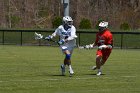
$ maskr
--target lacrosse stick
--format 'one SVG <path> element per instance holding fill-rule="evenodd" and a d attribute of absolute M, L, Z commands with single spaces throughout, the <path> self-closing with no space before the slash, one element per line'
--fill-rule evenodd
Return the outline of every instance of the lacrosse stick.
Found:
<path fill-rule="evenodd" d="M 91 44 L 83 46 L 78 46 L 79 49 L 90 49 L 94 48 L 93 45 L 94 44 Z"/>
<path fill-rule="evenodd" d="M 59 42 L 52 39 L 47 39 L 47 37 L 45 37 L 42 35 L 35 32 L 35 40 L 41 40 L 41 39 L 53 42 L 58 44 L 59 45 L 61 44 L 57 43 Z"/>
<path fill-rule="evenodd" d="M 102 45 L 98 47 L 96 45 L 97 49 L 102 50 L 108 48 L 108 49 L 112 49 L 112 46 L 110 45 Z M 95 45 L 93 48 L 93 45 L 91 43 L 90 45 L 80 46 L 77 48 L 82 49 L 90 49 L 95 48 Z"/>

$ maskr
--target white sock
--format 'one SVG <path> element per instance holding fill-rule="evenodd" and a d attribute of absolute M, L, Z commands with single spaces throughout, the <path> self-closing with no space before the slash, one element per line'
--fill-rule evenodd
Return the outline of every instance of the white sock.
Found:
<path fill-rule="evenodd" d="M 72 68 L 70 64 L 69 66 L 69 71 L 72 73 L 74 73 Z"/>
<path fill-rule="evenodd" d="M 72 70 L 71 64 L 70 66 L 69 64 L 69 69 Z"/>
<path fill-rule="evenodd" d="M 101 68 L 97 70 L 99 71 L 97 72 L 101 72 Z"/>

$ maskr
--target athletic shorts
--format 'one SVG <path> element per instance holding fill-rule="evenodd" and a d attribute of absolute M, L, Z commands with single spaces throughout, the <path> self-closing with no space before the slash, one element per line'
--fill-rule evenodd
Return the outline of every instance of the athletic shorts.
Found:
<path fill-rule="evenodd" d="M 103 50 L 97 50 L 96 55 L 101 56 L 102 56 L 102 61 L 103 59 L 105 63 L 106 61 L 110 55 L 110 54 L 112 50 L 113 49 L 105 49 Z"/>
<path fill-rule="evenodd" d="M 60 47 L 62 51 L 63 52 L 67 50 L 72 54 L 74 47 L 62 46 L 60 46 Z"/>

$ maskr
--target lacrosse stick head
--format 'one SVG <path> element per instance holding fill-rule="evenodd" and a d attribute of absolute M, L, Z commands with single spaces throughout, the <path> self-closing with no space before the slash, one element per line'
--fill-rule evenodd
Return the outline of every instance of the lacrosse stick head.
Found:
<path fill-rule="evenodd" d="M 35 39 L 38 40 L 43 38 L 43 35 L 39 34 L 35 32 Z"/>

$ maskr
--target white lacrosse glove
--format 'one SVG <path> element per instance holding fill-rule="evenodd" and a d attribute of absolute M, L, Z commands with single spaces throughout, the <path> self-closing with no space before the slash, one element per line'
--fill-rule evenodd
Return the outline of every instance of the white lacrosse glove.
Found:
<path fill-rule="evenodd" d="M 97 48 L 100 50 L 108 48 L 111 49 L 113 47 L 110 45 L 102 45 Z"/>
<path fill-rule="evenodd" d="M 63 45 L 65 42 L 65 40 L 63 39 L 59 41 L 58 42 L 59 45 Z"/>

